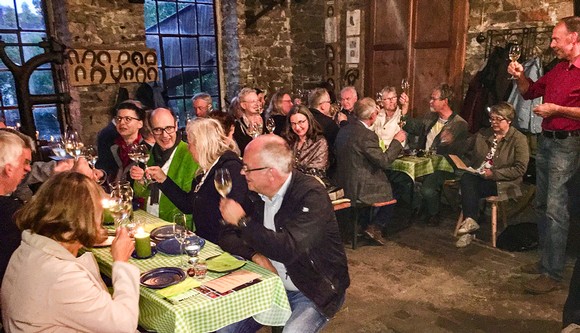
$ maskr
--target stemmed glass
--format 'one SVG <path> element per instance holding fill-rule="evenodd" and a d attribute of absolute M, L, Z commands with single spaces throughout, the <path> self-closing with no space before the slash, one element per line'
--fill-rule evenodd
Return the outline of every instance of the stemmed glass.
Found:
<path fill-rule="evenodd" d="M 410 84 L 407 78 L 403 78 L 401 81 L 401 87 L 403 92 L 407 94 L 410 88 Z"/>
<path fill-rule="evenodd" d="M 248 133 L 252 138 L 256 138 L 260 135 L 262 134 L 263 129 L 262 124 L 258 123 L 254 123 L 250 124 Z"/>
<path fill-rule="evenodd" d="M 173 228 L 174 237 L 179 244 L 180 254 L 183 254 L 183 248 L 184 242 L 188 235 L 187 228 L 186 220 L 186 216 L 182 213 L 178 213 L 173 216 L 173 223 L 174 221 Z M 180 268 L 186 268 L 186 266 L 182 259 L 180 263 Z"/>
<path fill-rule="evenodd" d="M 266 127 L 269 133 L 273 133 L 276 127 L 275 119 L 270 117 L 266 122 Z"/>
<path fill-rule="evenodd" d="M 515 43 L 516 44 L 512 44 L 509 50 L 508 57 L 509 55 L 509 59 L 513 62 L 516 62 L 519 58 L 521 54 L 521 48 L 519 44 Z M 514 80 L 517 78 L 516 77 L 512 75 L 510 78 L 510 80 Z"/>
<path fill-rule="evenodd" d="M 145 171 L 147 170 L 147 163 L 150 157 L 150 152 L 148 147 L 144 144 L 134 144 L 130 146 L 128 155 L 130 159 L 134 161 L 139 167 L 141 162 Z M 153 181 L 148 178 L 144 174 L 142 181 L 144 182 L 144 186 L 147 187 Z"/>
<path fill-rule="evenodd" d="M 222 168 L 216 170 L 214 177 L 214 184 L 216 189 L 220 195 L 224 198 L 231 192 L 232 186 L 232 179 L 228 169 Z M 220 217 L 220 223 L 224 225 L 226 224 L 224 220 Z"/>
<path fill-rule="evenodd" d="M 98 159 L 98 156 L 97 151 L 94 146 L 88 146 L 83 148 L 83 155 L 92 169 L 95 169 L 95 165 Z"/>
<path fill-rule="evenodd" d="M 65 133 L 64 144 L 65 149 L 67 153 L 75 158 L 77 161 L 79 157 L 82 156 L 82 150 L 84 146 L 77 131 L 70 127 L 69 127 Z"/>
<path fill-rule="evenodd" d="M 59 158 L 65 158 L 67 154 L 64 143 L 63 144 L 62 139 L 57 139 L 59 140 L 52 140 L 49 144 L 50 147 L 54 156 L 58 157 Z"/>
<path fill-rule="evenodd" d="M 114 186 L 112 191 L 111 191 L 108 209 L 114 219 L 116 228 L 124 225 L 128 222 L 126 220 L 130 217 L 132 209 L 132 200 L 133 192 L 128 182 L 121 182 Z"/>

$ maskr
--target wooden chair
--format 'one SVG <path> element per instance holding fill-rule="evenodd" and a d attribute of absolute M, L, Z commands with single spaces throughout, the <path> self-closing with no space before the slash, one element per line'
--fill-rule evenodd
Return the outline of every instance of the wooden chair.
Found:
<path fill-rule="evenodd" d="M 501 211 L 503 227 L 507 227 L 507 218 L 506 209 L 501 207 L 508 199 L 502 199 L 497 196 L 490 196 L 485 198 L 485 201 L 491 205 L 491 242 L 493 247 L 496 248 L 497 230 L 497 218 L 498 210 Z M 454 232 L 454 236 L 456 237 L 461 224 L 463 221 L 463 212 L 461 209 Z"/>
<path fill-rule="evenodd" d="M 367 205 L 359 201 L 356 202 L 353 208 L 355 212 L 355 218 L 353 224 L 352 247 L 353 250 L 356 250 L 357 246 L 358 232 L 359 219 L 360 213 L 360 209 L 371 207 L 377 208 L 382 207 L 393 205 L 397 203 L 396 199 L 389 200 L 391 201 L 373 203 L 372 205 Z M 372 223 L 372 218 L 370 222 Z"/>

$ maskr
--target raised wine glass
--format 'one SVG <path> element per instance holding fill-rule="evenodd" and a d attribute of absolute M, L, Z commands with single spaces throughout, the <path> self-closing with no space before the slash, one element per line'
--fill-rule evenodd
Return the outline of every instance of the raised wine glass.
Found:
<path fill-rule="evenodd" d="M 174 224 L 173 227 L 174 237 L 177 241 L 179 245 L 180 254 L 183 254 L 184 250 L 183 249 L 184 241 L 188 235 L 187 228 L 186 217 L 183 213 L 178 213 L 173 216 L 173 220 Z M 180 268 L 187 268 L 185 262 L 182 260 L 180 260 Z"/>
<path fill-rule="evenodd" d="M 276 127 L 275 119 L 270 117 L 266 122 L 266 127 L 269 133 L 273 133 Z"/>
<path fill-rule="evenodd" d="M 214 184 L 216 189 L 220 195 L 225 199 L 232 189 L 232 181 L 231 176 L 228 169 L 221 168 L 216 170 L 214 178 Z"/>
<path fill-rule="evenodd" d="M 94 146 L 88 146 L 83 148 L 83 155 L 92 169 L 95 169 L 95 165 L 98 159 L 98 156 L 97 151 Z"/>
<path fill-rule="evenodd" d="M 82 154 L 82 150 L 84 146 L 77 131 L 70 127 L 65 131 L 64 145 L 66 152 L 77 160 Z"/>
<path fill-rule="evenodd" d="M 519 58 L 521 55 L 521 49 L 520 45 L 516 43 L 517 44 L 512 44 L 510 47 L 508 55 L 510 60 L 513 62 L 516 62 Z M 510 78 L 511 80 L 515 80 L 517 78 L 516 77 L 512 75 Z"/>
<path fill-rule="evenodd" d="M 138 160 L 138 162 L 142 163 L 143 167 L 146 172 L 147 168 L 147 162 L 149 161 L 150 155 L 150 151 L 147 145 L 143 144 L 142 144 L 138 146 L 138 150 L 140 154 Z M 149 184 L 156 182 L 153 180 L 146 176 L 146 173 L 143 178 L 144 183 L 146 188 Z"/>
<path fill-rule="evenodd" d="M 407 78 L 403 78 L 401 81 L 401 87 L 403 92 L 407 94 L 408 94 L 410 88 L 410 84 Z"/>

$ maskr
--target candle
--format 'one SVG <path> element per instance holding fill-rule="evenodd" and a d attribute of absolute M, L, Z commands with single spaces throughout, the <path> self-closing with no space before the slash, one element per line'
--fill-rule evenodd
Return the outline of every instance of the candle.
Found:
<path fill-rule="evenodd" d="M 102 199 L 101 203 L 103 208 L 103 220 L 104 224 L 112 224 L 114 221 L 114 219 L 112 215 L 111 216 L 110 207 L 113 205 L 112 200 L 106 199 Z"/>
<path fill-rule="evenodd" d="M 140 226 L 134 236 L 135 242 L 135 246 L 137 257 L 142 258 L 150 257 L 151 253 L 150 234 L 144 231 L 145 230 Z"/>

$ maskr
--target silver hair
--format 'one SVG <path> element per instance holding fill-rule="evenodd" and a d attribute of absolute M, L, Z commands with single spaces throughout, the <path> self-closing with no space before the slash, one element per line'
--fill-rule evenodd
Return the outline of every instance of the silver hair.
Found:
<path fill-rule="evenodd" d="M 7 164 L 14 165 L 21 156 L 23 152 L 23 149 L 27 148 L 25 141 L 17 135 L 8 131 L 0 131 L 0 170 L 2 172 Z"/>
<path fill-rule="evenodd" d="M 360 120 L 367 120 L 371 118 L 374 111 L 375 113 L 376 109 L 376 105 L 375 101 L 371 98 L 370 97 L 366 97 L 356 102 L 354 106 L 354 113 L 356 117 Z"/>
<path fill-rule="evenodd" d="M 198 99 L 201 99 L 208 103 L 210 105 L 212 105 L 212 98 L 209 94 L 204 92 L 202 92 L 195 94 L 192 98 L 192 102 L 194 102 Z"/>

